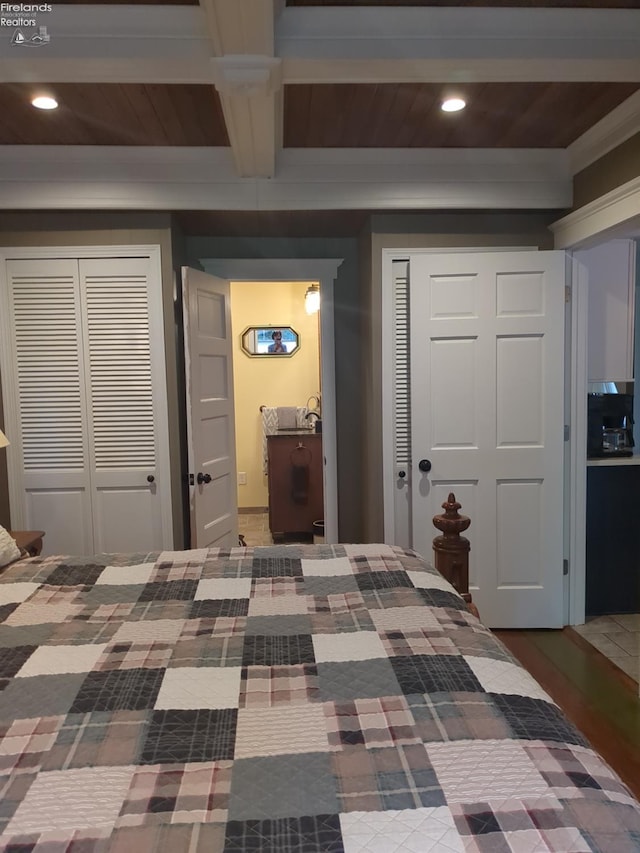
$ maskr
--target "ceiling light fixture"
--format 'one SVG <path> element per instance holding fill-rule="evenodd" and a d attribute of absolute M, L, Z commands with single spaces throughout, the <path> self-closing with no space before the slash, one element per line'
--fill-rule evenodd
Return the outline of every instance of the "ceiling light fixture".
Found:
<path fill-rule="evenodd" d="M 448 98 L 442 102 L 441 109 L 446 112 L 456 112 L 461 110 L 465 108 L 466 104 L 464 100 L 460 98 Z"/>
<path fill-rule="evenodd" d="M 58 108 L 58 103 L 53 97 L 47 96 L 38 96 L 33 98 L 31 102 L 33 106 L 39 109 L 44 110 L 52 110 Z"/>
<path fill-rule="evenodd" d="M 319 311 L 320 305 L 320 292 L 318 284 L 312 284 L 306 291 L 304 300 L 306 313 L 310 315 Z"/>

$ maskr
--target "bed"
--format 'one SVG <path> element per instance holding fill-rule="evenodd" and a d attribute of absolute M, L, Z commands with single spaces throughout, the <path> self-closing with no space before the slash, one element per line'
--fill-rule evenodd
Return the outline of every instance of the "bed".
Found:
<path fill-rule="evenodd" d="M 5 568 L 0 579 L 0 755 L 2 783 L 0 849 L 14 853 L 48 853 L 250 851 L 348 851 L 628 851 L 640 848 L 640 804 L 538 685 L 483 626 L 451 584 L 414 552 L 386 545 L 324 544 L 199 550 L 77 558 L 24 557 Z"/>

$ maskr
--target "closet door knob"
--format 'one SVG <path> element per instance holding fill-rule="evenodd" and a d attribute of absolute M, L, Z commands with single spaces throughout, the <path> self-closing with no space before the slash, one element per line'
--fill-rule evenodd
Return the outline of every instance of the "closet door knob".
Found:
<path fill-rule="evenodd" d="M 151 475 L 151 474 L 147 476 L 147 482 L 152 483 L 156 480 L 155 479 L 154 475 Z"/>
<path fill-rule="evenodd" d="M 403 479 L 406 477 L 406 472 L 403 470 L 402 470 L 397 473 L 398 478 Z"/>
<path fill-rule="evenodd" d="M 426 473 L 430 471 L 432 467 L 431 461 L 427 459 L 423 459 L 419 462 L 418 466 L 421 471 Z"/>
<path fill-rule="evenodd" d="M 212 478 L 210 474 L 204 474 L 200 472 L 197 476 L 196 480 L 199 485 L 206 484 L 210 483 Z"/>

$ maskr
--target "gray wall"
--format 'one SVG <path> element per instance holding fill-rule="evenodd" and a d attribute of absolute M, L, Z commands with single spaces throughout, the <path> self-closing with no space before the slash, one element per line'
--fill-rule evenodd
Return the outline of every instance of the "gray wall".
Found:
<path fill-rule="evenodd" d="M 181 414 L 178 397 L 176 339 L 174 324 L 174 274 L 172 256 L 171 220 L 170 214 L 65 212 L 61 213 L 24 213 L 0 214 L 0 247 L 105 245 L 130 244 L 161 245 L 161 255 L 165 339 L 172 494 L 174 507 L 179 507 L 181 500 L 180 440 L 179 425 Z M 7 453 L 0 450 L 0 501 L 0 523 L 9 527 L 8 486 L 5 462 Z M 174 540 L 178 549 L 183 544 L 183 526 L 180 513 L 174 511 Z"/>
<path fill-rule="evenodd" d="M 245 259 L 276 258 L 344 258 L 336 280 L 334 294 L 334 314 L 336 373 L 337 448 L 339 510 L 339 537 L 341 541 L 360 541 L 362 537 L 362 499 L 361 466 L 362 395 L 360 358 L 361 350 L 361 312 L 359 292 L 357 240 L 348 238 L 249 238 L 235 237 L 215 238 L 186 238 L 189 265 L 197 266 L 200 258 L 241 258 Z"/>
<path fill-rule="evenodd" d="M 368 498 L 364 508 L 364 536 L 367 541 L 383 541 L 384 530 L 382 453 L 382 337 L 381 333 L 382 275 L 382 249 L 441 248 L 446 251 L 459 247 L 514 246 L 553 249 L 553 237 L 547 226 L 560 216 L 558 211 L 529 213 L 481 212 L 467 212 L 461 211 L 424 214 L 400 214 L 374 215 L 371 219 L 371 279 L 362 283 L 362 300 L 366 299 L 365 320 L 369 327 L 363 331 L 363 380 L 364 392 L 363 411 L 367 428 L 363 434 L 363 469 L 366 473 Z"/>

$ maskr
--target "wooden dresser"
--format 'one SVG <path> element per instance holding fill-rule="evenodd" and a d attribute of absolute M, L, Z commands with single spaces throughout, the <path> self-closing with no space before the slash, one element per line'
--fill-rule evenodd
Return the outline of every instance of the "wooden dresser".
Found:
<path fill-rule="evenodd" d="M 322 435 L 307 431 L 278 433 L 267 437 L 268 456 L 269 524 L 275 542 L 293 534 L 313 534 L 313 522 L 324 518 L 323 494 L 323 466 Z"/>

